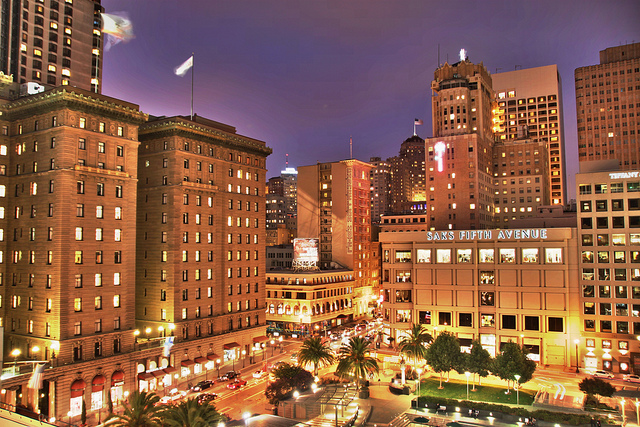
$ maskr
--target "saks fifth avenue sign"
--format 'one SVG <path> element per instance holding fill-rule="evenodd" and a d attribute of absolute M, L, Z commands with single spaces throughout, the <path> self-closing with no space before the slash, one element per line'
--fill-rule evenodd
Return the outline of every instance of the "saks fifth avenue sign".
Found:
<path fill-rule="evenodd" d="M 461 240 L 465 241 L 472 240 L 498 240 L 496 241 L 509 240 L 540 239 L 547 239 L 547 229 L 515 229 L 511 230 L 478 230 L 456 231 L 430 231 L 426 233 L 426 241 L 446 241 Z"/>

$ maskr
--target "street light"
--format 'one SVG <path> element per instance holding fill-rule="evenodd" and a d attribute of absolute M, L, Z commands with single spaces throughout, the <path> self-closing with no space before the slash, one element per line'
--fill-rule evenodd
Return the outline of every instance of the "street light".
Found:
<path fill-rule="evenodd" d="M 468 371 L 465 372 L 466 378 L 466 390 L 467 402 L 469 399 L 469 378 L 471 373 Z"/>
<path fill-rule="evenodd" d="M 17 364 L 17 359 L 19 355 L 20 357 L 21 351 L 21 350 L 16 348 L 10 353 L 14 358 L 14 370 L 13 368 L 14 374 L 16 374 Z"/>
<path fill-rule="evenodd" d="M 248 421 L 251 416 L 251 413 L 249 412 L 244 412 L 242 416 L 245 422 L 245 426 L 248 426 Z"/>
<path fill-rule="evenodd" d="M 517 405 L 519 405 L 519 380 L 521 377 L 520 375 L 516 375 L 514 376 L 517 382 L 516 388 L 517 394 Z"/>
<path fill-rule="evenodd" d="M 159 337 L 164 337 L 164 327 L 162 326 L 158 326 L 158 329 L 157 327 Z"/>
<path fill-rule="evenodd" d="M 218 379 L 220 376 L 219 372 L 220 368 L 221 360 L 219 358 L 216 361 L 217 373 Z"/>
<path fill-rule="evenodd" d="M 243 363 L 243 368 L 245 368 L 246 351 L 246 350 L 243 349 L 241 353 L 242 353 Z"/>
<path fill-rule="evenodd" d="M 234 350 L 231 354 L 230 356 L 232 361 L 232 370 L 235 371 L 235 354 L 236 356 L 235 348 Z"/>
<path fill-rule="evenodd" d="M 275 341 L 272 339 L 270 342 L 270 343 L 272 346 L 272 356 L 274 355 Z"/>
<path fill-rule="evenodd" d="M 574 341 L 576 348 L 576 373 L 579 373 L 579 354 L 578 345 L 580 341 L 579 339 L 575 339 Z"/>

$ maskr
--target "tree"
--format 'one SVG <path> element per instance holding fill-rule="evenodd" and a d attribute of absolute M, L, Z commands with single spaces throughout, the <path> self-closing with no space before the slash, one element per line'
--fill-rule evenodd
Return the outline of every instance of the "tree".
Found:
<path fill-rule="evenodd" d="M 164 410 L 161 406 L 156 406 L 160 399 L 155 393 L 134 391 L 129 397 L 127 401 L 123 403 L 124 410 L 122 414 L 110 414 L 105 422 L 108 427 L 162 427 L 162 417 Z"/>
<path fill-rule="evenodd" d="M 466 358 L 468 371 L 474 374 L 472 390 L 475 391 L 475 376 L 483 377 L 487 377 L 493 361 L 488 351 L 483 348 L 479 340 L 473 340 L 471 350 Z"/>
<path fill-rule="evenodd" d="M 82 400 L 81 415 L 81 423 L 82 425 L 86 425 L 87 417 L 86 403 L 84 399 Z"/>
<path fill-rule="evenodd" d="M 111 396 L 111 391 L 107 392 L 107 402 L 108 410 L 109 414 L 113 413 L 113 402 Z"/>
<path fill-rule="evenodd" d="M 271 372 L 275 380 L 268 385 L 265 391 L 265 395 L 270 403 L 277 406 L 281 400 L 288 398 L 295 389 L 302 391 L 308 389 L 314 379 L 312 374 L 301 367 L 283 363 Z"/>
<path fill-rule="evenodd" d="M 370 356 L 369 341 L 357 336 L 350 338 L 348 344 L 342 346 L 339 351 L 339 360 L 336 372 L 337 375 L 343 378 L 348 378 L 352 375 L 355 377 L 357 390 L 360 390 L 360 380 L 365 379 L 369 375 L 378 373 L 379 369 L 378 364 L 376 359 Z"/>
<path fill-rule="evenodd" d="M 599 403 L 599 397 L 611 397 L 616 389 L 610 383 L 603 380 L 599 378 L 584 378 L 579 384 L 579 389 L 586 394 L 587 394 L 587 398 L 594 396 Z"/>
<path fill-rule="evenodd" d="M 508 389 L 511 381 L 515 381 L 515 376 L 519 374 L 518 384 L 523 384 L 531 380 L 536 368 L 535 362 L 527 358 L 528 350 L 511 341 L 504 344 L 501 353 L 496 356 L 492 365 L 492 372 L 500 378 L 506 381 Z"/>
<path fill-rule="evenodd" d="M 427 349 L 426 356 L 427 363 L 429 364 L 434 371 L 440 374 L 440 384 L 439 389 L 443 388 L 442 383 L 443 374 L 452 370 L 461 365 L 461 359 L 460 346 L 456 337 L 452 334 L 448 332 L 441 332 Z"/>
<path fill-rule="evenodd" d="M 334 357 L 327 343 L 323 342 L 321 337 L 309 337 L 303 342 L 302 346 L 298 352 L 298 361 L 300 365 L 304 366 L 308 364 L 313 364 L 314 370 L 314 376 L 317 376 L 319 368 L 330 365 L 334 362 Z"/>
<path fill-rule="evenodd" d="M 431 335 L 426 330 L 424 326 L 420 324 L 413 324 L 408 334 L 407 334 L 400 340 L 399 345 L 400 352 L 404 354 L 408 359 L 412 359 L 414 366 L 421 360 L 425 360 L 427 348 L 425 345 L 431 343 L 433 339 Z"/>
<path fill-rule="evenodd" d="M 211 402 L 204 404 L 199 404 L 196 397 L 179 402 L 177 405 L 170 406 L 164 413 L 163 420 L 165 427 L 208 427 L 212 425 L 216 425 L 219 421 L 226 419 L 216 410 L 215 404 Z"/>

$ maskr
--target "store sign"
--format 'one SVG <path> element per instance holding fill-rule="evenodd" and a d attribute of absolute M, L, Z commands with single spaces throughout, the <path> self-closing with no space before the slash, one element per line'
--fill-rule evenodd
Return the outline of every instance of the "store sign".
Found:
<path fill-rule="evenodd" d="M 632 172 L 623 172 L 609 173 L 610 179 L 621 179 L 632 178 L 636 178 L 640 177 L 640 171 L 634 171 Z"/>
<path fill-rule="evenodd" d="M 547 229 L 516 229 L 512 230 L 481 230 L 455 231 L 428 231 L 426 234 L 426 241 L 450 241 L 459 240 L 463 241 L 476 240 L 498 240 L 496 241 L 509 240 L 538 239 L 547 239 Z"/>

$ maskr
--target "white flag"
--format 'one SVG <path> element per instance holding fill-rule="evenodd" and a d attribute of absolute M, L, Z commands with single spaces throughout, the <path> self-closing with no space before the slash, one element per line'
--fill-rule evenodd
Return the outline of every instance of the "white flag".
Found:
<path fill-rule="evenodd" d="M 193 54 L 192 56 L 187 59 L 187 60 L 174 70 L 175 74 L 179 76 L 184 76 L 189 69 L 193 66 Z"/>

